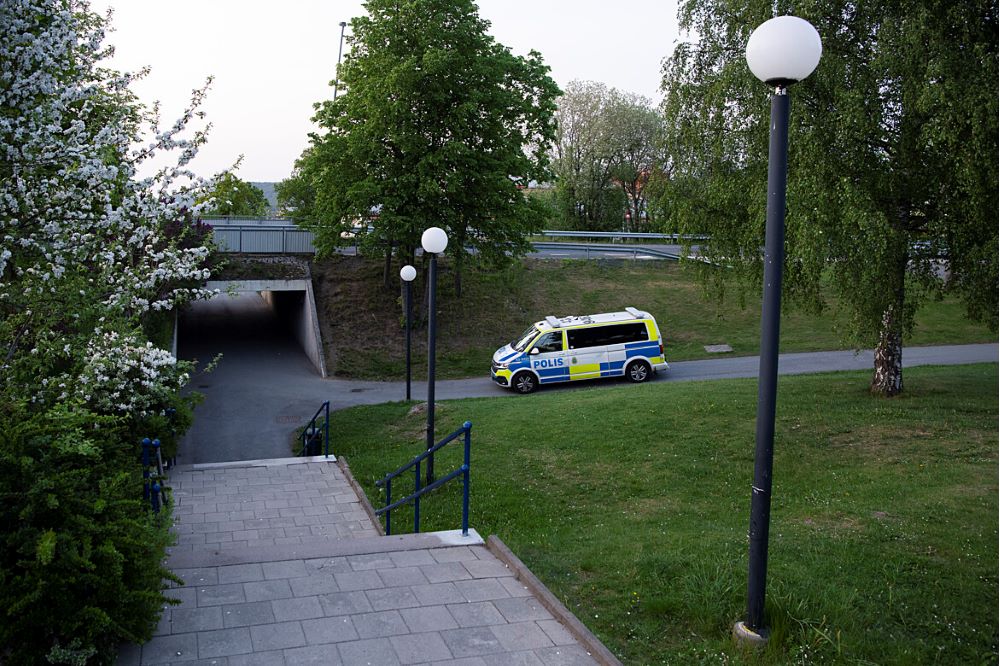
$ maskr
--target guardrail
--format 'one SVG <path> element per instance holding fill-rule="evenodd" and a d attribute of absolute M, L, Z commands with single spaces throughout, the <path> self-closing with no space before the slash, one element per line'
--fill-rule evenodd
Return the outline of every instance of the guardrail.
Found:
<path fill-rule="evenodd" d="M 270 254 L 315 254 L 313 232 L 302 229 L 289 221 L 274 220 L 225 218 L 226 222 L 213 227 L 214 240 L 222 252 Z M 677 253 L 648 246 L 627 246 L 602 243 L 575 243 L 563 241 L 536 241 L 531 243 L 535 249 L 563 249 L 587 252 L 588 259 L 591 251 L 630 254 L 635 258 L 642 254 L 673 260 L 681 259 Z M 698 236 L 670 234 L 568 231 L 543 231 L 541 236 L 611 239 L 652 240 L 705 239 L 705 236 Z"/>
<path fill-rule="evenodd" d="M 376 486 L 386 488 L 386 506 L 375 511 L 376 516 L 385 515 L 385 536 L 391 535 L 391 511 L 412 501 L 414 506 L 414 533 L 420 533 L 420 497 L 425 494 L 441 486 L 460 475 L 463 475 L 462 536 L 468 536 L 471 431 L 472 423 L 466 420 L 463 426 L 395 471 L 376 481 Z M 464 454 L 463 463 L 459 468 L 421 488 L 421 462 L 454 440 L 464 433 Z M 415 492 L 400 500 L 392 503 L 391 494 L 391 481 L 412 467 L 415 467 Z"/>
<path fill-rule="evenodd" d="M 322 443 L 325 458 L 329 456 L 330 437 L 329 436 L 329 401 L 324 401 L 307 425 L 303 430 L 301 437 L 302 447 L 299 456 L 319 455 L 320 444 Z M 322 433 L 315 422 L 322 412 L 324 414 Z"/>
<path fill-rule="evenodd" d="M 629 255 L 634 259 L 638 259 L 639 255 L 652 256 L 668 260 L 679 261 L 682 256 L 678 253 L 662 249 L 645 246 L 629 246 L 589 243 L 543 242 L 535 242 L 531 244 L 536 249 L 555 250 L 560 249 L 586 252 L 586 257 L 589 261 L 591 252 L 600 253 L 611 253 Z"/>

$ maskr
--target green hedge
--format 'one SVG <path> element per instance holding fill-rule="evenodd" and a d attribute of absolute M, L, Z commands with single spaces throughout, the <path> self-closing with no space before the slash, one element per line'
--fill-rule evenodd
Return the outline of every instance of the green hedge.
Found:
<path fill-rule="evenodd" d="M 176 580 L 162 564 L 170 540 L 168 511 L 156 517 L 142 503 L 142 480 L 136 439 L 122 421 L 56 405 L 40 413 L 12 407 L 0 415 L 0 548 L 0 663 L 11 665 L 48 663 L 112 663 L 118 645 L 124 641 L 141 642 L 149 639 L 166 598 L 161 593 L 165 580 Z"/>

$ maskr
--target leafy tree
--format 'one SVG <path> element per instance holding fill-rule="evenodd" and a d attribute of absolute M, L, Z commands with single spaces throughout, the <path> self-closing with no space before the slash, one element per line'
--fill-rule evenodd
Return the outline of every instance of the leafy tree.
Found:
<path fill-rule="evenodd" d="M 340 96 L 319 105 L 315 120 L 324 131 L 312 136 L 310 147 L 298 162 L 299 175 L 316 195 L 299 216 L 316 233 L 319 252 L 328 252 L 342 242 L 341 232 L 364 220 L 374 228 L 361 239 L 364 251 L 385 253 L 387 285 L 393 246 L 409 261 L 425 227 L 440 226 L 449 233 L 449 252 L 456 262 L 456 286 L 459 293 L 462 262 L 470 245 L 484 261 L 501 262 L 527 249 L 526 235 L 539 228 L 545 216 L 544 207 L 521 192 L 530 182 L 548 179 L 547 150 L 554 133 L 552 117 L 557 89 L 537 51 L 518 58 L 487 34 L 489 24 L 478 16 L 473 0 L 369 0 L 365 5 L 368 16 L 352 19 L 351 48 L 340 70 Z"/>
<path fill-rule="evenodd" d="M 557 102 L 557 130 L 553 164 L 557 179 L 557 195 L 564 219 L 575 221 L 575 227 L 586 229 L 635 229 L 649 214 L 644 188 L 652 176 L 664 173 L 666 162 L 663 153 L 663 116 L 653 108 L 649 99 L 638 95 L 620 92 L 601 83 L 572 81 Z"/>
<path fill-rule="evenodd" d="M 209 207 L 203 211 L 205 215 L 228 216 L 239 216 L 262 217 L 270 214 L 270 206 L 263 191 L 257 187 L 240 179 L 229 171 L 219 177 L 211 191 L 198 203 L 207 203 Z"/>
<path fill-rule="evenodd" d="M 119 641 L 148 639 L 162 605 L 163 557 L 169 537 L 166 526 L 141 509 L 137 433 L 156 435 L 155 424 L 162 428 L 168 409 L 187 406 L 180 394 L 191 368 L 149 342 L 142 330 L 151 315 L 210 294 L 199 287 L 210 275 L 211 243 L 207 229 L 194 225 L 195 199 L 208 185 L 185 168 L 205 140 L 204 132 L 184 135 L 205 90 L 195 91 L 191 106 L 173 126 L 161 130 L 157 116 L 138 103 L 129 86 L 136 79 L 98 66 L 110 51 L 102 46 L 105 21 L 76 0 L 6 0 L 0 6 L 0 115 L 0 524 L 0 662 L 14 664 L 110 662 Z M 136 176 L 139 165 L 161 151 L 178 150 L 177 162 L 144 179 Z M 138 149 L 147 124 L 156 141 Z"/>
<path fill-rule="evenodd" d="M 997 115 L 997 5 L 995 0 L 889 0 L 872 4 L 826 0 L 780 8 L 811 21 L 823 39 L 824 55 L 815 74 L 792 88 L 785 280 L 788 301 L 818 308 L 825 305 L 819 293 L 822 280 L 830 280 L 845 316 L 844 339 L 860 348 L 876 348 L 871 392 L 889 397 L 902 391 L 902 347 L 921 301 L 949 292 L 960 295 L 973 318 L 997 324 Z M 759 293 L 763 242 L 768 126 L 767 89 L 751 75 L 741 54 L 752 29 L 772 16 L 773 4 L 757 0 L 737 5 L 723 0 L 686 0 L 679 9 L 681 27 L 698 36 L 697 42 L 680 44 L 664 67 L 665 110 L 675 179 L 664 193 L 674 221 L 681 231 L 712 234 L 706 256 L 732 269 L 711 271 L 713 281 L 734 277 L 742 294 Z"/>

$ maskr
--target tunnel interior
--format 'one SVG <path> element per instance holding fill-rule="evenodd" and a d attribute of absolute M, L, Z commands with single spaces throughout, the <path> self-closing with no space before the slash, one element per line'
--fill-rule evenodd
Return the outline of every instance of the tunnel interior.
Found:
<path fill-rule="evenodd" d="M 313 368 L 302 345 L 303 325 L 307 320 L 305 291 L 245 291 L 233 295 L 221 293 L 209 300 L 190 303 L 178 316 L 178 357 L 187 360 L 196 360 L 203 366 L 221 353 L 225 363 L 244 362 L 250 367 L 267 359 L 284 361 Z"/>

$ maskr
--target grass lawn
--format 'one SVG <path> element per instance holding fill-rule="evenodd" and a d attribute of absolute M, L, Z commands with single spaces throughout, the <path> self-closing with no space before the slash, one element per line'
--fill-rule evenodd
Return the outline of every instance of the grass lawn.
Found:
<path fill-rule="evenodd" d="M 692 268 L 669 262 L 542 260 L 528 259 L 505 270 L 490 272 L 468 268 L 464 273 L 462 299 L 456 299 L 450 265 L 443 261 L 439 283 L 438 378 L 487 376 L 492 352 L 547 315 L 589 314 L 623 310 L 626 305 L 648 310 L 656 317 L 665 340 L 668 362 L 711 357 L 703 346 L 724 343 L 731 345 L 734 355 L 756 355 L 759 350 L 759 302 L 750 303 L 745 309 L 732 301 L 722 305 L 706 299 Z M 403 378 L 405 371 L 405 338 L 399 292 L 383 290 L 381 262 L 353 257 L 336 256 L 313 266 L 314 286 L 329 368 L 335 376 L 369 379 Z M 953 344 L 996 341 L 996 334 L 966 319 L 961 304 L 953 299 L 929 303 L 918 313 L 916 330 L 906 345 Z M 832 309 L 818 316 L 790 310 L 782 317 L 782 352 L 846 349 L 837 331 L 839 324 Z M 422 324 L 414 332 L 413 376 L 420 378 L 426 373 L 426 327 Z M 416 302 L 422 303 L 422 275 L 415 283 Z M 420 317 L 423 305 L 414 308 Z"/>
<path fill-rule="evenodd" d="M 782 377 L 779 386 L 767 608 L 773 636 L 766 653 L 754 659 L 739 654 L 728 638 L 732 624 L 744 615 L 750 487 L 753 463 L 756 381 L 746 380 L 633 385 L 611 382 L 584 387 L 546 389 L 532 396 L 443 402 L 437 411 L 439 437 L 470 420 L 473 424 L 471 525 L 483 535 L 496 534 L 627 664 L 690 663 L 997 664 L 998 606 L 998 367 L 989 365 L 906 369 L 906 394 L 891 401 L 868 396 L 868 372 Z M 376 506 L 382 505 L 374 481 L 423 449 L 424 413 L 410 414 L 411 404 L 396 403 L 339 411 L 332 416 L 332 440 Z M 460 522 L 460 485 L 455 483 L 422 501 L 423 529 L 455 529 Z M 461 464 L 458 444 L 437 456 L 439 477 Z M 393 526 L 413 525 L 410 513 L 396 512 Z M 410 492 L 397 480 L 394 497 Z"/>

